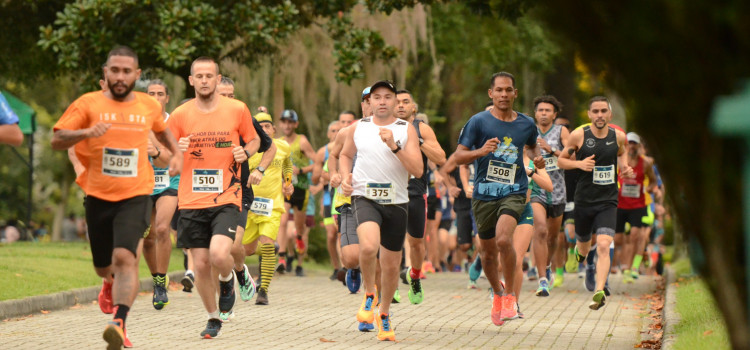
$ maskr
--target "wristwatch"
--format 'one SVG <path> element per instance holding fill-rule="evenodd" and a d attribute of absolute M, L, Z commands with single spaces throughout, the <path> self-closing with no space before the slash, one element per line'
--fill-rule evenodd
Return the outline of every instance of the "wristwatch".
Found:
<path fill-rule="evenodd" d="M 257 166 L 259 167 L 254 168 L 262 174 L 264 174 L 264 173 L 266 169 L 267 168 L 265 168 L 261 166 Z"/>
<path fill-rule="evenodd" d="M 249 151 L 245 150 L 244 151 L 248 159 L 252 156 L 251 155 Z"/>
<path fill-rule="evenodd" d="M 400 144 L 399 146 L 398 143 L 396 148 L 392 150 L 392 153 L 396 154 L 397 153 L 401 150 Z"/>

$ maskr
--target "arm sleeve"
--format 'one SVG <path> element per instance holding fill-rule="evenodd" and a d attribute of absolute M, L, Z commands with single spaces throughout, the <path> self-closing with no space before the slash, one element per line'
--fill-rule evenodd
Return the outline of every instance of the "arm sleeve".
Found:
<path fill-rule="evenodd" d="M 260 138 L 260 146 L 258 152 L 265 152 L 271 147 L 272 139 L 263 131 L 262 127 L 256 119 L 252 117 L 253 124 L 254 130 L 255 128 L 256 133 Z"/>
<path fill-rule="evenodd" d="M 0 92 L 0 125 L 15 124 L 19 123 L 19 118 L 11 108 L 5 97 Z"/>
<path fill-rule="evenodd" d="M 290 157 L 285 157 L 283 161 L 282 168 L 282 174 L 284 179 L 293 173 L 293 169 L 292 162 Z"/>

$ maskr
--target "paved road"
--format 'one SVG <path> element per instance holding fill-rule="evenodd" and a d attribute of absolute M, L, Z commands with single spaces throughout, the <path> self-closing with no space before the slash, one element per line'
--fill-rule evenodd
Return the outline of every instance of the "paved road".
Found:
<path fill-rule="evenodd" d="M 174 291 L 170 293 L 171 304 L 159 312 L 150 306 L 150 294 L 140 293 L 128 318 L 128 331 L 131 339 L 137 349 L 246 349 L 255 347 L 270 348 L 343 349 L 373 347 L 439 348 L 567 349 L 631 349 L 640 339 L 640 332 L 645 323 L 640 296 L 654 291 L 655 285 L 653 278 L 642 276 L 634 285 L 622 285 L 618 274 L 611 279 L 614 294 L 606 306 L 596 312 L 586 308 L 592 294 L 584 290 L 580 279 L 570 274 L 561 288 L 555 288 L 549 298 L 534 297 L 535 282 L 525 281 L 520 304 L 527 318 L 508 322 L 500 327 L 494 326 L 489 318 L 491 303 L 487 293 L 488 281 L 479 279 L 480 290 L 466 290 L 467 276 L 461 273 L 429 275 L 424 281 L 425 301 L 419 305 L 410 305 L 406 297 L 407 286 L 399 285 L 405 302 L 392 307 L 397 343 L 376 341 L 376 332 L 362 333 L 356 330 L 355 315 L 363 294 L 351 295 L 341 283 L 329 281 L 325 275 L 314 275 L 303 278 L 287 276 L 277 277 L 272 283 L 269 295 L 271 305 L 263 306 L 239 301 L 234 319 L 224 324 L 221 337 L 213 340 L 199 339 L 199 333 L 205 327 L 206 315 L 197 295 Z M 110 316 L 102 314 L 95 303 L 20 319 L 12 319 L 0 323 L 0 349 L 58 348 L 65 349 L 103 348 L 101 333 Z"/>

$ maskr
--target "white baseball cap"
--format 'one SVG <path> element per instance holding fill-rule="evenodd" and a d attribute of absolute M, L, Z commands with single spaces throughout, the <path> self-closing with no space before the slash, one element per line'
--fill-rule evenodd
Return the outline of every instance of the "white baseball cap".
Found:
<path fill-rule="evenodd" d="M 629 132 L 628 134 L 627 132 L 627 141 L 629 142 L 633 142 L 639 144 L 641 143 L 641 139 L 640 136 L 633 132 Z"/>

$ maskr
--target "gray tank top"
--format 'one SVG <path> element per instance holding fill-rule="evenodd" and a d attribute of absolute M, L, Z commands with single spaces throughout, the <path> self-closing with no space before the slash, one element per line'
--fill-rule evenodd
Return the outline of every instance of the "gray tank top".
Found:
<path fill-rule="evenodd" d="M 547 172 L 549 175 L 553 185 L 553 192 L 550 193 L 542 189 L 536 190 L 534 196 L 539 198 L 549 205 L 557 205 L 566 203 L 566 188 L 565 183 L 564 170 L 560 169 L 557 163 L 557 157 L 550 153 L 541 150 L 542 155 L 545 159 Z M 538 129 L 540 136 L 553 148 L 562 151 L 563 147 L 561 139 L 561 135 L 562 125 L 553 125 L 551 129 L 545 134 Z"/>

